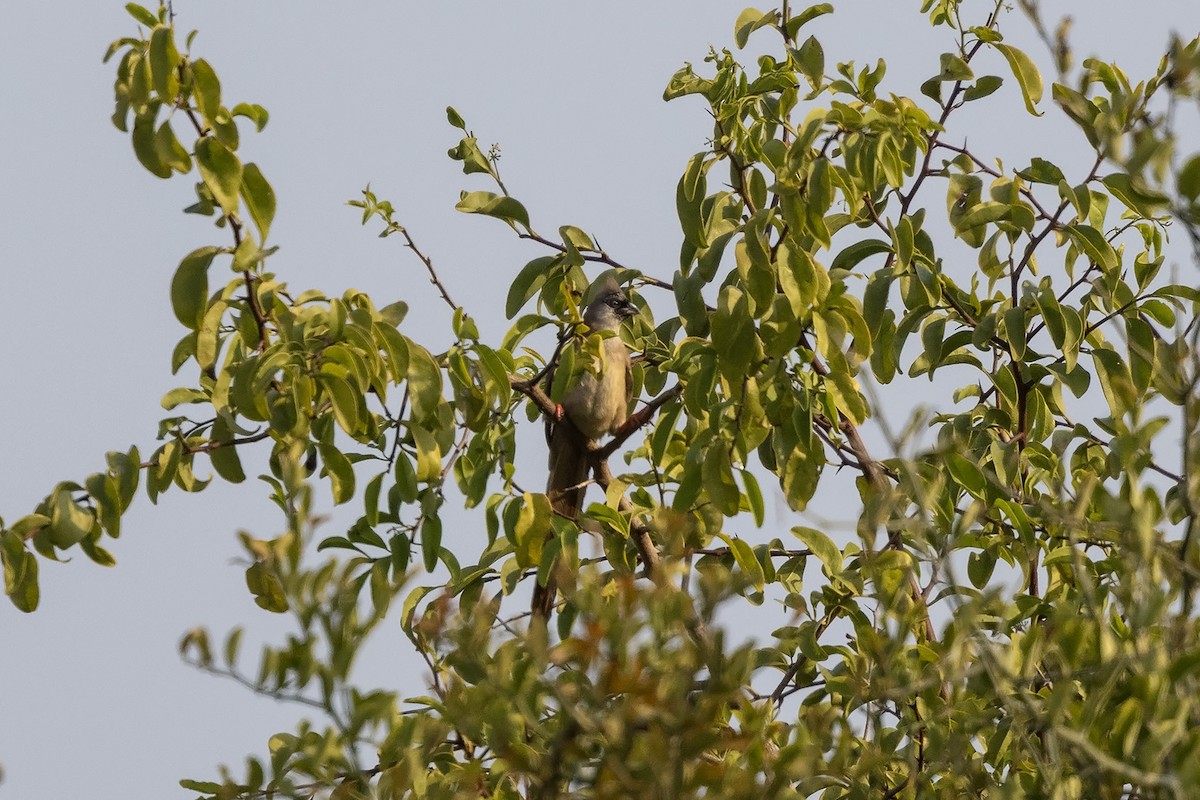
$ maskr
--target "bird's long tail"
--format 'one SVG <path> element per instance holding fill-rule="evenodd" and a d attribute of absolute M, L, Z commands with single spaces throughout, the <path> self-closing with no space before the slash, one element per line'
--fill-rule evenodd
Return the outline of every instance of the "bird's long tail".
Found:
<path fill-rule="evenodd" d="M 547 494 L 554 512 L 570 519 L 577 519 L 582 506 L 589 466 L 589 459 L 585 437 L 566 419 L 554 425 L 550 435 L 549 448 L 549 478 L 547 484 Z M 536 584 L 534 589 L 531 610 L 536 617 L 546 620 L 551 616 L 557 597 L 557 577 L 555 569 L 550 569 L 545 585 Z"/>

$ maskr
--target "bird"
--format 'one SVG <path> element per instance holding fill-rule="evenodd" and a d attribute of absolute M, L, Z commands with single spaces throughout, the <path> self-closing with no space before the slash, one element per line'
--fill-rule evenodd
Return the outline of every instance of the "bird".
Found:
<path fill-rule="evenodd" d="M 585 372 L 563 398 L 560 414 L 546 420 L 546 432 L 549 449 L 547 495 L 554 513 L 576 520 L 582 507 L 590 463 L 592 443 L 618 431 L 626 420 L 632 392 L 632 363 L 629 350 L 619 336 L 619 328 L 625 320 L 637 314 L 638 310 L 610 273 L 601 277 L 589 289 L 586 296 L 592 297 L 583 314 L 583 321 L 590 333 L 611 332 L 603 341 L 604 360 L 599 374 Z M 552 568 L 544 585 L 535 585 L 531 609 L 535 617 L 548 621 L 557 599 L 557 580 Z M 554 379 L 549 374 L 547 384 Z"/>

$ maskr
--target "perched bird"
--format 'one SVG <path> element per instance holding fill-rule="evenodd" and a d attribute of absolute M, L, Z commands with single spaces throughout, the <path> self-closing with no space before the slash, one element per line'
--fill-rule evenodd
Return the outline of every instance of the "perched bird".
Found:
<path fill-rule="evenodd" d="M 617 333 L 623 321 L 637 313 L 637 309 L 612 277 L 606 275 L 588 290 L 592 298 L 583 315 L 584 322 L 591 332 L 613 332 L 603 341 L 604 356 L 601 374 L 584 373 L 563 399 L 560 418 L 547 420 L 547 438 L 549 446 L 549 473 L 547 493 L 554 512 L 575 520 L 581 510 L 589 466 L 591 444 L 609 434 L 615 433 L 627 419 L 632 389 L 630 352 Z M 535 586 L 532 604 L 533 613 L 547 620 L 554 606 L 557 593 L 557 582 L 552 569 L 545 586 Z"/>

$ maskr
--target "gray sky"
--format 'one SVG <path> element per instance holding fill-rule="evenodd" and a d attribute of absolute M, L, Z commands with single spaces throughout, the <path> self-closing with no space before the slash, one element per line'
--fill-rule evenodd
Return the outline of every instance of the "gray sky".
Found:
<path fill-rule="evenodd" d="M 496 305 L 521 264 L 542 252 L 513 238 L 500 223 L 453 211 L 460 188 L 487 188 L 444 156 L 458 140 L 443 111 L 455 105 L 485 145 L 500 142 L 504 180 L 543 232 L 571 223 L 590 231 L 618 260 L 665 279 L 676 269 L 679 241 L 673 196 L 680 169 L 711 132 L 700 100 L 661 101 L 666 80 L 686 60 L 701 65 L 709 43 L 727 46 L 740 5 L 709 0 L 588 3 L 300 3 L 176 0 L 178 28 L 201 30 L 192 50 L 217 68 L 227 102 L 259 102 L 272 113 L 262 135 L 243 124 L 242 158 L 258 162 L 279 196 L 271 267 L 295 289 L 365 289 L 380 305 L 404 297 L 413 307 L 406 330 L 439 346 L 449 337 L 447 316 L 416 262 L 396 239 L 379 240 L 344 203 L 367 185 L 396 204 L 399 218 L 436 263 L 452 295 L 497 336 L 508 327 Z M 228 241 L 206 218 L 184 215 L 194 176 L 162 182 L 138 166 L 126 137 L 110 125 L 113 66 L 99 63 L 108 41 L 136 30 L 119 1 L 65 0 L 57 3 L 9 3 L 0 8 L 0 95 L 5 134 L 0 153 L 0 232 L 5 323 L 0 356 L 0 514 L 10 523 L 26 513 L 60 480 L 78 480 L 102 467 L 104 451 L 137 445 L 151 452 L 163 393 L 192 379 L 169 374 L 169 354 L 181 331 L 166 294 L 176 264 L 194 246 Z M 222 761 L 239 773 L 244 754 L 264 754 L 270 734 L 291 729 L 304 710 L 276 704 L 182 665 L 175 647 L 184 630 L 201 623 L 217 634 L 245 621 L 249 644 L 282 629 L 281 621 L 257 612 L 245 589 L 234 532 L 243 528 L 265 539 L 277 533 L 281 519 L 251 482 L 187 497 L 173 490 L 154 507 L 140 494 L 112 544 L 118 567 L 41 562 L 42 604 L 31 616 L 0 602 L 0 795 L 21 800 L 73 797 L 188 797 L 178 778 L 211 778 Z M 911 96 L 951 44 L 947 30 L 930 31 L 911 1 L 846 2 L 811 27 L 825 45 L 828 61 L 888 59 L 886 89 Z M 1194 0 L 1139 3 L 1135 27 L 1123 2 L 1047 3 L 1049 18 L 1073 12 L 1075 45 L 1141 74 L 1153 69 L 1171 28 L 1195 36 L 1200 16 Z M 1052 107 L 1040 124 L 1025 115 L 1008 77 L 993 120 L 984 108 L 957 121 L 982 153 L 996 149 L 1013 166 L 1035 154 L 1071 162 L 1079 141 Z M 363 681 L 423 694 L 424 676 L 399 659 L 394 628 L 363 664 Z M 1046 64 L 1024 21 L 1014 15 L 1005 32 Z M 446 543 L 470 548 L 472 531 L 453 531 Z M 1007 75 L 995 56 L 988 71 Z M 669 298 L 650 296 L 661 312 Z"/>

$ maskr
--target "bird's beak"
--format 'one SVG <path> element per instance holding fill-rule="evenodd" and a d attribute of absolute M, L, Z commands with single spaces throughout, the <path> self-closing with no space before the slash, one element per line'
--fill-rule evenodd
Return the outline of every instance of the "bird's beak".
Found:
<path fill-rule="evenodd" d="M 638 314 L 639 310 L 633 303 L 626 298 L 616 310 L 622 319 L 626 319 L 634 316 Z"/>

